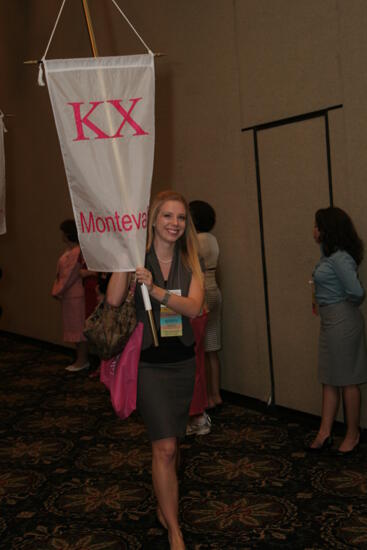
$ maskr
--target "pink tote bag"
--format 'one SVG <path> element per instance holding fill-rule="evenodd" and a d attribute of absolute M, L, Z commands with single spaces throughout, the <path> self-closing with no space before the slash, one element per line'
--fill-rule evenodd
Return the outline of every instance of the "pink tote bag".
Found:
<path fill-rule="evenodd" d="M 103 360 L 101 364 L 100 381 L 106 385 L 110 392 L 112 405 L 117 415 L 122 419 L 127 418 L 136 408 L 137 389 L 138 367 L 142 345 L 143 329 L 143 323 L 139 322 L 137 325 L 122 353 L 109 360 Z"/>

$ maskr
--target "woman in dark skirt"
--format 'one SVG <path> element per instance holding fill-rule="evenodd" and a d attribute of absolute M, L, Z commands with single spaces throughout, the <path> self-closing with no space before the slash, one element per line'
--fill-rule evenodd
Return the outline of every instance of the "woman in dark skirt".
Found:
<path fill-rule="evenodd" d="M 159 347 L 154 347 L 140 288 L 136 291 L 137 320 L 144 323 L 143 342 L 138 377 L 137 407 L 146 425 L 152 445 L 152 468 L 153 486 L 158 502 L 157 514 L 159 521 L 167 528 L 171 550 L 181 550 L 185 548 L 178 520 L 178 484 L 176 470 L 178 451 L 178 438 L 185 436 L 195 379 L 195 342 L 190 320 L 200 314 L 204 299 L 204 281 L 198 254 L 198 246 L 196 234 L 185 199 L 178 192 L 164 191 L 157 195 L 150 206 L 145 267 L 136 268 L 137 282 L 145 284 L 151 297 L 154 317 L 159 333 Z M 113 273 L 107 291 L 107 302 L 118 306 L 125 297 L 128 287 L 128 273 Z"/>
<path fill-rule="evenodd" d="M 344 456 L 357 451 L 360 439 L 360 384 L 367 382 L 367 356 L 364 325 L 364 319 L 358 307 L 364 299 L 364 291 L 358 278 L 357 269 L 363 258 L 363 244 L 357 233 L 349 216 L 342 209 L 332 207 L 316 211 L 314 234 L 315 241 L 321 245 L 322 256 L 313 273 L 316 299 L 321 320 L 319 344 L 319 379 L 323 386 L 322 418 L 318 434 L 307 450 L 318 452 L 332 446 L 332 426 L 339 407 L 340 395 L 341 390 L 345 408 L 347 429 L 344 439 L 338 449 L 338 454 Z"/>

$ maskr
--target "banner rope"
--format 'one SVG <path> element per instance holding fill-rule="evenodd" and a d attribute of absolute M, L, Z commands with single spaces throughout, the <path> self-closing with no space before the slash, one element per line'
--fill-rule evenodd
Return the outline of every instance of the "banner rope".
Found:
<path fill-rule="evenodd" d="M 67 0 L 63 0 L 62 4 L 60 9 L 54 26 L 52 32 L 45 50 L 44 54 L 41 59 L 44 60 L 48 52 L 48 50 L 53 39 L 54 35 L 55 32 L 65 4 Z"/>
<path fill-rule="evenodd" d="M 66 0 L 62 0 L 62 4 L 57 17 L 47 45 L 44 53 L 39 64 L 38 84 L 41 86 L 45 86 L 45 83 L 43 77 L 43 67 L 42 63 L 45 59 L 52 41 L 63 10 Z"/>
<path fill-rule="evenodd" d="M 67 0 L 63 0 L 58 14 L 52 31 L 44 53 L 39 64 L 38 83 L 41 86 L 45 86 L 43 75 L 44 71 L 42 63 L 45 59 L 51 44 L 63 10 L 63 9 Z M 127 17 L 119 6 L 115 0 L 112 0 L 112 2 L 136 35 L 147 50 L 149 54 L 153 55 L 153 53 L 149 47 L 140 35 Z"/>
<path fill-rule="evenodd" d="M 121 14 L 132 29 L 136 35 L 140 40 L 147 50 L 149 54 L 153 55 L 153 53 L 151 50 L 140 35 L 132 24 L 119 6 L 115 0 L 112 0 L 112 2 L 120 13 Z"/>

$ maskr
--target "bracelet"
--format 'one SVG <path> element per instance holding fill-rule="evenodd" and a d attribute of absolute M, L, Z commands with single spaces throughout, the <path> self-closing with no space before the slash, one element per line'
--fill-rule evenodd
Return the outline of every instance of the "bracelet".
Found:
<path fill-rule="evenodd" d="M 168 291 L 166 291 L 162 300 L 161 303 L 162 304 L 165 306 L 169 305 L 168 304 L 168 301 L 171 295 L 172 294 Z"/>

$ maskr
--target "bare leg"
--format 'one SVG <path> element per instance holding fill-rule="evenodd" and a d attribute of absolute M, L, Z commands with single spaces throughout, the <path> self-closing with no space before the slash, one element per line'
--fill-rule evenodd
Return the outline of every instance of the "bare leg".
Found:
<path fill-rule="evenodd" d="M 350 451 L 359 443 L 360 435 L 359 429 L 360 417 L 360 405 L 361 399 L 359 386 L 355 385 L 344 386 L 342 390 L 346 416 L 347 430 L 345 437 L 339 448 L 340 451 L 345 452 Z"/>
<path fill-rule="evenodd" d="M 166 521 L 160 508 L 159 504 L 158 503 L 157 510 L 157 516 L 159 521 L 165 529 L 169 529 Z M 178 471 L 180 466 L 180 456 L 181 456 L 179 443 L 176 439 L 177 443 L 176 462 L 176 475 L 178 475 Z"/>
<path fill-rule="evenodd" d="M 184 550 L 184 544 L 181 531 L 178 522 L 178 483 L 176 471 L 177 451 L 178 446 L 176 438 L 168 438 L 152 442 L 152 470 L 153 486 L 158 502 L 160 512 L 164 519 L 168 529 L 168 534 L 171 550 Z"/>
<path fill-rule="evenodd" d="M 176 475 L 178 475 L 179 467 L 180 469 L 181 459 L 181 453 L 180 448 L 179 441 L 180 440 L 176 439 L 177 444 L 176 451 Z"/>
<path fill-rule="evenodd" d="M 321 446 L 327 438 L 331 435 L 333 423 L 339 407 L 339 387 L 323 384 L 322 411 L 322 416 L 319 431 L 316 437 L 310 446 L 312 448 L 317 448 Z"/>
<path fill-rule="evenodd" d="M 218 354 L 215 350 L 207 353 L 210 373 L 209 380 L 210 388 L 209 386 L 208 407 L 218 405 L 222 403 L 222 399 L 220 393 L 220 366 Z"/>

